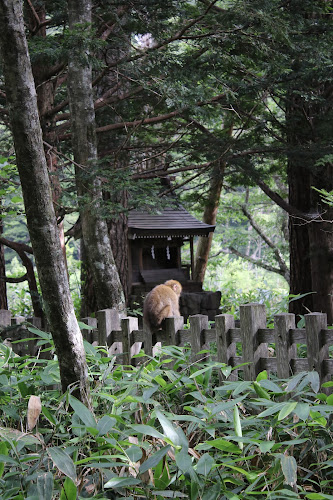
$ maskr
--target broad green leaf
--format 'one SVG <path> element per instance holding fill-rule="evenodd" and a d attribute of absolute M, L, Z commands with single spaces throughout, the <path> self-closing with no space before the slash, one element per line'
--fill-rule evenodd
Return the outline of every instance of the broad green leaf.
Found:
<path fill-rule="evenodd" d="M 310 412 L 310 405 L 307 403 L 297 403 L 297 405 L 294 410 L 294 412 L 301 420 L 306 421 L 309 416 Z"/>
<path fill-rule="evenodd" d="M 260 372 L 256 378 L 256 381 L 259 382 L 262 380 L 267 380 L 268 378 L 267 370 L 264 370 Z"/>
<path fill-rule="evenodd" d="M 207 441 L 196 446 L 196 449 L 205 449 L 203 450 L 209 449 L 212 447 L 216 448 L 220 450 L 232 453 L 237 453 L 237 454 L 241 453 L 241 452 L 238 446 L 230 442 L 225 440 L 222 438 L 218 438 L 213 440 Z"/>
<path fill-rule="evenodd" d="M 141 483 L 141 480 L 137 479 L 133 477 L 115 477 L 110 480 L 104 485 L 104 488 L 118 488 L 137 485 Z"/>
<path fill-rule="evenodd" d="M 207 399 L 200 391 L 193 391 L 188 393 L 189 396 L 190 394 L 194 398 L 198 400 L 203 403 L 204 403 L 208 400 Z"/>
<path fill-rule="evenodd" d="M 307 374 L 306 372 L 302 372 L 289 379 L 288 382 L 286 389 L 287 392 L 291 392 L 296 388 L 299 383 Z"/>
<path fill-rule="evenodd" d="M 47 451 L 55 466 L 64 474 L 75 482 L 76 482 L 76 469 L 72 459 L 64 450 L 58 447 L 54 447 L 52 448 L 48 448 Z"/>
<path fill-rule="evenodd" d="M 116 422 L 117 421 L 113 418 L 107 415 L 105 415 L 98 421 L 97 426 L 98 434 L 99 436 L 103 436 L 109 432 Z"/>
<path fill-rule="evenodd" d="M 326 403 L 329 405 L 333 405 L 333 394 L 332 394 L 328 396 L 327 395 Z"/>
<path fill-rule="evenodd" d="M 142 454 L 142 450 L 139 446 L 133 445 L 125 450 L 125 452 L 128 458 L 131 462 L 137 462 L 142 458 L 143 452 Z"/>
<path fill-rule="evenodd" d="M 132 429 L 139 433 L 153 437 L 161 439 L 164 439 L 164 435 L 158 431 L 153 427 L 147 425 L 141 424 L 136 424 L 131 426 Z"/>
<path fill-rule="evenodd" d="M 157 466 L 157 465 L 163 458 L 167 453 L 171 447 L 172 446 L 168 445 L 159 450 L 142 463 L 139 470 L 140 474 L 145 472 L 149 469 L 151 469 Z"/>
<path fill-rule="evenodd" d="M 42 331 L 35 327 L 32 327 L 28 326 L 27 328 L 29 332 L 33 333 L 38 336 L 44 339 L 45 340 L 51 340 L 51 334 L 46 332 Z"/>
<path fill-rule="evenodd" d="M 175 457 L 176 463 L 179 469 L 185 474 L 189 474 L 191 478 L 192 481 L 197 482 L 198 482 L 198 479 L 193 467 L 192 460 L 192 459 L 185 448 L 181 448 L 180 452 L 176 452 Z"/>
<path fill-rule="evenodd" d="M 37 489 L 39 498 L 45 500 L 52 500 L 53 496 L 53 475 L 51 472 L 47 472 L 47 473 L 39 475 L 37 478 Z"/>
<path fill-rule="evenodd" d="M 67 477 L 64 483 L 60 496 L 60 500 L 76 500 L 77 498 L 77 488 L 73 481 L 68 477 Z"/>
<path fill-rule="evenodd" d="M 58 421 L 57 420 L 51 412 L 46 407 L 42 406 L 42 412 L 43 414 L 50 423 L 54 425 L 57 425 Z"/>
<path fill-rule="evenodd" d="M 194 468 L 195 468 L 196 473 L 202 475 L 207 476 L 215 462 L 211 455 L 210 456 L 207 452 L 200 457 L 200 458 L 198 462 Z"/>
<path fill-rule="evenodd" d="M 275 441 L 264 441 L 259 443 L 259 448 L 261 452 L 262 453 L 266 453 L 270 451 L 274 445 L 275 443 Z"/>
<path fill-rule="evenodd" d="M 285 404 L 285 405 L 280 411 L 278 416 L 278 420 L 280 421 L 284 419 L 286 417 L 292 412 L 293 412 L 297 405 L 297 402 L 292 402 Z"/>
<path fill-rule="evenodd" d="M 277 413 L 284 407 L 285 403 L 272 403 L 274 404 L 259 414 L 258 417 L 261 418 L 272 415 Z"/>
<path fill-rule="evenodd" d="M 7 452 L 6 454 L 0 454 L 0 463 L 5 463 L 12 464 L 17 466 L 19 462 L 13 458 L 9 456 L 8 455 L 8 450 L 6 450 Z"/>
<path fill-rule="evenodd" d="M 265 389 L 277 394 L 283 394 L 285 391 L 274 382 L 268 379 L 265 379 L 261 380 L 261 386 L 265 388 Z"/>
<path fill-rule="evenodd" d="M 290 486 L 292 487 L 296 485 L 297 483 L 297 463 L 294 457 L 290 456 L 282 455 L 280 461 L 281 459 L 281 465 L 283 473 L 285 478 L 285 482 Z"/>
<path fill-rule="evenodd" d="M 225 365 L 223 365 L 220 363 L 212 363 L 214 364 L 205 367 L 191 374 L 189 378 L 192 379 L 196 378 L 197 376 L 202 374 L 206 372 L 207 371 L 212 370 L 212 368 L 216 368 L 223 367 L 223 369 Z"/>
<path fill-rule="evenodd" d="M 156 415 L 162 426 L 164 432 L 166 436 L 171 442 L 177 446 L 183 446 L 188 447 L 188 442 L 183 432 L 180 427 L 176 428 L 173 425 L 159 410 L 156 410 Z"/>
<path fill-rule="evenodd" d="M 96 428 L 97 425 L 94 417 L 91 411 L 80 401 L 71 395 L 69 397 L 69 402 L 71 406 L 75 412 L 79 417 L 81 420 L 87 427 Z"/>
<path fill-rule="evenodd" d="M 320 381 L 319 374 L 315 371 L 313 371 L 308 373 L 308 379 L 312 389 L 317 394 L 320 388 Z"/>
<path fill-rule="evenodd" d="M 313 420 L 314 421 L 318 424 L 325 427 L 327 425 L 327 421 L 325 417 L 323 417 L 320 413 L 316 411 L 311 411 L 310 409 L 310 415 Z"/>
<path fill-rule="evenodd" d="M 16 196 L 14 196 L 11 198 L 11 202 L 15 203 L 19 203 L 23 202 L 23 201 L 22 197 Z"/>

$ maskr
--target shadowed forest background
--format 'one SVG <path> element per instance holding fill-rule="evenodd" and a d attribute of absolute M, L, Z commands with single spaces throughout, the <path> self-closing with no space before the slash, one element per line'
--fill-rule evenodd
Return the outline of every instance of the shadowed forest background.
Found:
<path fill-rule="evenodd" d="M 290 310 L 299 314 L 316 310 L 325 311 L 332 322 L 332 253 L 331 208 L 316 190 L 332 191 L 332 96 L 330 48 L 331 24 L 330 2 L 236 2 L 180 1 L 154 2 L 154 9 L 146 2 L 93 2 L 91 23 L 68 26 L 66 2 L 24 2 L 25 26 L 37 95 L 38 108 L 60 236 L 66 244 L 66 255 L 72 294 L 77 308 L 90 314 L 99 307 L 89 262 L 89 242 L 82 234 L 82 214 L 89 203 L 95 204 L 97 217 L 106 221 L 117 269 L 124 293 L 127 298 L 126 219 L 129 209 L 158 210 L 166 203 L 173 203 L 173 198 L 162 195 L 173 193 L 198 218 L 217 226 L 210 252 L 201 248 L 207 241 L 198 241 L 196 273 L 204 283 L 205 289 L 222 290 L 223 312 L 233 311 L 239 301 L 264 300 L 268 303 L 288 303 L 289 285 L 291 295 L 306 294 L 301 300 L 290 302 Z M 5 91 L 1 95 L 1 147 L 3 154 L 1 169 L 2 253 L 5 249 L 7 291 L 12 312 L 27 314 L 32 310 L 26 278 L 32 291 L 31 251 L 23 245 L 29 245 L 9 125 Z M 83 66 L 92 66 L 92 94 L 95 115 L 96 151 L 92 157 L 78 158 L 69 120 L 76 106 L 69 107 L 67 63 L 72 55 Z M 102 202 L 89 201 L 89 185 L 100 183 Z M 159 179 L 168 176 L 172 188 L 161 190 Z M 80 101 L 80 88 L 73 86 L 72 101 Z M 6 305 L 3 276 L 1 292 L 2 308 Z M 6 275 L 2 259 L 1 276 Z"/>

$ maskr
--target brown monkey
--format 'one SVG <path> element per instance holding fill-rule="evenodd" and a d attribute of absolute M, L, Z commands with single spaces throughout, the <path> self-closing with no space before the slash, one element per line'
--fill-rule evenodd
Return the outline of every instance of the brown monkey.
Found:
<path fill-rule="evenodd" d="M 165 318 L 175 316 L 180 317 L 179 306 L 179 299 L 182 289 L 181 284 L 175 280 L 169 280 L 164 283 L 153 288 L 148 294 L 145 299 L 143 309 L 143 318 L 151 331 L 161 328 L 161 323 Z"/>

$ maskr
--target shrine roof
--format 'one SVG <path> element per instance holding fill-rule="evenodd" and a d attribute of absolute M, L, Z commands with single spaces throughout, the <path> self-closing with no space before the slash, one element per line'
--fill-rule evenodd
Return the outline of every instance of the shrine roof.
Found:
<path fill-rule="evenodd" d="M 202 236 L 206 236 L 215 230 L 215 225 L 209 225 L 197 219 L 193 216 L 180 205 L 176 208 L 165 208 L 158 213 L 150 213 L 141 211 L 133 210 L 129 212 L 128 222 L 129 234 L 129 239 L 142 238 L 147 238 L 166 237 L 170 236 L 177 237 Z"/>

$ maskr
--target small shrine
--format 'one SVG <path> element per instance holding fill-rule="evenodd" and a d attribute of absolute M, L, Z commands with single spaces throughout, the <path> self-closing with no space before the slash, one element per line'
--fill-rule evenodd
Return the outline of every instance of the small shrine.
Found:
<path fill-rule="evenodd" d="M 181 305 L 188 301 L 190 295 L 197 295 L 191 298 L 198 304 L 200 302 L 198 294 L 207 298 L 207 294 L 211 294 L 214 292 L 203 292 L 202 287 L 202 282 L 193 281 L 194 265 L 194 247 L 193 240 L 195 236 L 202 236 L 206 237 L 215 230 L 215 226 L 206 224 L 198 220 L 180 205 L 179 205 L 174 208 L 165 208 L 158 213 L 150 213 L 134 210 L 130 211 L 128 220 L 129 258 L 129 274 L 130 306 L 134 303 L 141 303 L 142 297 L 156 285 L 170 279 L 178 280 L 182 285 L 183 289 Z M 189 242 L 190 250 L 190 263 L 185 265 L 182 261 L 182 248 L 185 242 Z M 202 313 L 198 305 L 190 314 Z M 219 307 L 220 291 L 219 296 L 215 301 Z"/>
<path fill-rule="evenodd" d="M 130 276 L 130 282 L 132 286 L 136 284 L 157 284 L 169 279 L 175 279 L 181 282 L 184 288 L 193 291 L 200 291 L 203 283 L 193 282 L 194 259 L 193 240 L 194 236 L 203 236 L 208 237 L 209 233 L 214 231 L 215 226 L 206 224 L 198 220 L 185 210 L 181 205 L 176 208 L 166 208 L 157 214 L 132 210 L 129 214 L 128 225 Z M 187 240 L 190 244 L 190 264 L 182 264 L 181 248 Z"/>

